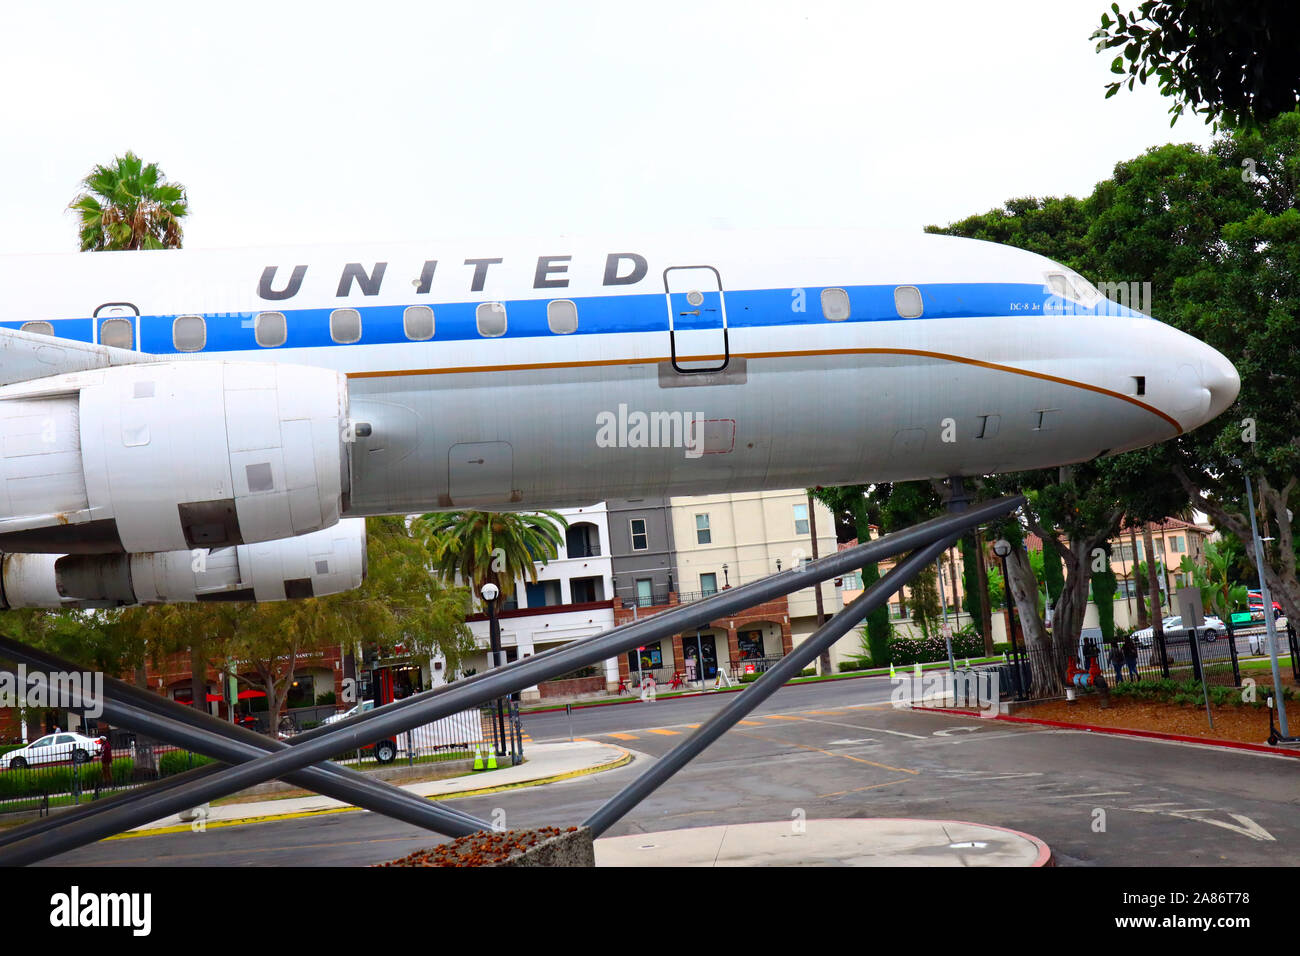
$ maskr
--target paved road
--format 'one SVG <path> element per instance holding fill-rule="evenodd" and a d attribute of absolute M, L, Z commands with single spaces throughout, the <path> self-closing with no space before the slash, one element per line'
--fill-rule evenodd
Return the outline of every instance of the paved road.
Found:
<path fill-rule="evenodd" d="M 1244 865 L 1290 864 L 1300 835 L 1300 760 L 1288 758 L 892 709 L 887 703 L 891 686 L 883 677 L 786 687 L 612 828 L 609 835 L 736 822 L 832 817 L 907 816 L 962 819 L 1025 830 L 1049 842 L 1062 864 Z M 384 861 L 438 841 L 410 826 L 360 812 L 161 836 L 108 841 L 58 857 L 57 864 L 239 865 L 244 864 L 355 865 Z M 722 704 L 718 694 L 575 711 L 574 734 L 619 744 L 638 755 L 626 768 L 538 788 L 460 799 L 454 805 L 485 818 L 504 812 L 507 827 L 578 823 Z M 560 714 L 531 714 L 525 722 L 534 740 L 568 739 L 568 721 Z"/>

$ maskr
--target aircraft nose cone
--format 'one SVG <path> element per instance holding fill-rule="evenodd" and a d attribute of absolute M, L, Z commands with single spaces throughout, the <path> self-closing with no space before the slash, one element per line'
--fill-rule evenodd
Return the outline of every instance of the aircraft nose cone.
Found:
<path fill-rule="evenodd" d="M 1229 408 L 1235 400 L 1240 390 L 1240 376 L 1229 360 L 1215 349 L 1205 345 L 1206 354 L 1201 364 L 1201 385 L 1210 392 L 1210 402 L 1202 423 L 1213 420 Z"/>

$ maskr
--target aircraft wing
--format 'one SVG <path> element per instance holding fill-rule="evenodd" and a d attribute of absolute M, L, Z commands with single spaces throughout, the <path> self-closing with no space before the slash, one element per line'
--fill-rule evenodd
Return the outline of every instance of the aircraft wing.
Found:
<path fill-rule="evenodd" d="M 0 328 L 0 386 L 63 374 L 120 365 L 131 365 L 158 361 L 158 357 L 148 353 L 111 347 L 16 330 Z"/>

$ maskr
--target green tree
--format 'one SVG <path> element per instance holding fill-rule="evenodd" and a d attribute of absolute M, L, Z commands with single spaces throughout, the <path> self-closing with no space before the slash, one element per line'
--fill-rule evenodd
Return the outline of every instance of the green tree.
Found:
<path fill-rule="evenodd" d="M 1234 127 L 1265 121 L 1295 109 L 1300 99 L 1300 57 L 1296 57 L 1296 38 L 1300 33 L 1300 14 L 1294 4 L 1259 0 L 1145 0 L 1135 12 L 1121 13 L 1118 3 L 1111 3 L 1110 13 L 1102 15 L 1100 28 L 1094 32 L 1098 52 L 1119 49 L 1110 70 L 1122 78 L 1107 85 L 1106 97 L 1114 96 L 1126 82 L 1129 90 L 1155 76 L 1162 95 L 1173 98 L 1171 126 L 1187 110 Z"/>
<path fill-rule="evenodd" d="M 78 215 L 81 251 L 126 250 L 180 248 L 182 241 L 182 221 L 188 213 L 188 203 L 184 186 L 167 180 L 162 170 L 154 163 L 146 164 L 130 150 L 124 156 L 116 157 L 110 165 L 96 165 L 81 183 L 82 190 L 68 206 Z"/>
<path fill-rule="evenodd" d="M 1097 609 L 1099 626 L 1102 632 L 1103 642 L 1107 644 L 1114 640 L 1115 634 L 1114 611 L 1114 597 L 1117 590 L 1117 580 L 1110 563 L 1111 555 L 1109 544 L 1102 546 L 1101 570 L 1096 570 L 1097 560 L 1093 562 L 1091 574 L 1091 586 L 1094 602 Z"/>
<path fill-rule="evenodd" d="M 516 578 L 526 578 L 531 583 L 538 581 L 538 567 L 557 557 L 569 522 L 557 512 L 544 510 L 536 513 L 499 513 L 475 511 L 436 512 L 423 515 L 414 522 L 419 532 L 425 536 L 435 571 L 448 581 L 459 579 L 469 585 L 477 596 L 485 583 L 492 582 L 499 588 L 502 600 L 514 594 Z"/>

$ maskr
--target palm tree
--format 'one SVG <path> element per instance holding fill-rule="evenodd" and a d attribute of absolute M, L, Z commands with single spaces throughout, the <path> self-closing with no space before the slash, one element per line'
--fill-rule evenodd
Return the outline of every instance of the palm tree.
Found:
<path fill-rule="evenodd" d="M 514 593 L 516 578 L 526 576 L 532 584 L 538 580 L 538 561 L 542 564 L 557 557 L 569 522 L 556 511 L 542 511 L 535 513 L 499 513 L 475 511 L 425 513 L 415 521 L 416 526 L 426 537 L 436 571 L 447 580 L 459 578 L 472 586 L 475 595 L 479 595 L 484 584 L 491 582 L 498 586 L 503 601 Z"/>
<path fill-rule="evenodd" d="M 80 184 L 83 190 L 68 206 L 78 214 L 81 251 L 126 250 L 180 248 L 182 241 L 181 219 L 189 213 L 184 185 L 167 181 L 158 164 L 146 164 L 129 150 L 124 156 L 116 157 L 110 166 L 96 165 Z"/>

